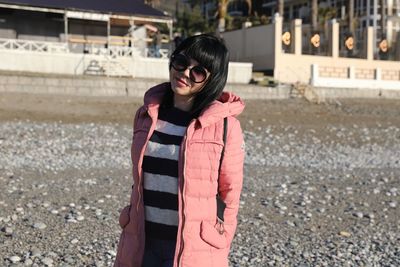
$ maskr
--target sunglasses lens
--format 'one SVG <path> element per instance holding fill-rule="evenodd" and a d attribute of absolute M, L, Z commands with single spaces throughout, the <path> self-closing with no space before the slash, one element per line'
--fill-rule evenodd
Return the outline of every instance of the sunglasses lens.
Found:
<path fill-rule="evenodd" d="M 187 69 L 188 65 L 189 65 L 187 60 L 185 56 L 181 55 L 177 54 L 179 55 L 174 56 L 171 63 L 173 68 L 178 71 L 182 71 L 186 69 Z"/>
<path fill-rule="evenodd" d="M 203 82 L 206 78 L 206 72 L 204 68 L 200 66 L 194 66 L 190 71 L 190 77 L 194 82 L 198 83 Z"/>

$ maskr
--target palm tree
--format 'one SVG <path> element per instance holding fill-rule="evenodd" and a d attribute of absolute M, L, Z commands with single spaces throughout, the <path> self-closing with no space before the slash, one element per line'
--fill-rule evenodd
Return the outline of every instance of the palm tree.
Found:
<path fill-rule="evenodd" d="M 284 0 L 278 0 L 276 1 L 277 9 L 277 10 L 280 16 L 283 17 L 284 15 Z"/>
<path fill-rule="evenodd" d="M 227 12 L 228 6 L 231 1 L 232 0 L 219 0 L 218 3 L 218 29 L 221 33 L 222 32 L 225 30 L 225 26 L 226 22 L 225 23 Z M 253 1 L 249 0 L 244 1 L 247 3 L 248 7 L 248 15 L 250 15 L 252 11 L 252 2 Z"/>
<path fill-rule="evenodd" d="M 219 0 L 218 3 L 218 28 L 219 32 L 221 32 L 225 31 L 225 20 L 227 12 L 227 8 L 230 1 L 231 0 Z"/>
<path fill-rule="evenodd" d="M 386 5 L 385 1 L 387 0 L 382 0 L 380 1 L 381 11 L 381 32 L 382 36 L 387 35 L 385 34 L 386 24 Z"/>
<path fill-rule="evenodd" d="M 318 0 L 312 0 L 311 11 L 312 9 L 312 30 L 313 32 L 317 31 L 318 25 Z"/>
<path fill-rule="evenodd" d="M 145 0 L 145 4 L 150 5 L 152 7 L 156 7 L 160 5 L 160 1 L 158 0 Z"/>
<path fill-rule="evenodd" d="M 246 2 L 248 6 L 248 16 L 250 16 L 252 12 L 252 0 L 246 0 Z"/>
<path fill-rule="evenodd" d="M 354 36 L 355 29 L 354 28 L 354 0 L 349 0 L 348 3 L 348 23 L 349 31 L 352 36 Z"/>

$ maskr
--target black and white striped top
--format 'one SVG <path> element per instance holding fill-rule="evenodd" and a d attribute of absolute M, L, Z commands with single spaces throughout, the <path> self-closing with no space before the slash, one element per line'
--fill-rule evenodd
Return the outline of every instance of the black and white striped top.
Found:
<path fill-rule="evenodd" d="M 145 226 L 146 236 L 159 239 L 170 240 L 176 240 L 178 224 L 178 161 L 181 142 L 191 118 L 190 114 L 176 108 L 164 108 L 160 110 L 155 130 L 149 141 L 145 152 L 142 166 L 144 178 L 144 195 L 145 217 Z"/>

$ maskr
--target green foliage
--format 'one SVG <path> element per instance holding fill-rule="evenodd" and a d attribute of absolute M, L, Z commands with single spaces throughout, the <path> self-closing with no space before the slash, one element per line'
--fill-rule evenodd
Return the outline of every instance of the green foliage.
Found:
<path fill-rule="evenodd" d="M 264 25 L 270 23 L 270 17 L 265 16 L 267 15 L 263 15 L 259 16 L 256 11 L 254 14 L 250 16 L 248 20 L 252 23 L 253 26 Z"/>
<path fill-rule="evenodd" d="M 192 35 L 197 32 L 211 32 L 212 29 L 205 20 L 200 9 L 200 5 L 193 1 L 194 4 L 191 5 L 191 8 L 185 7 L 184 11 L 178 14 L 176 25 L 173 27 L 178 31 L 183 33 L 187 36 Z"/>
<path fill-rule="evenodd" d="M 169 35 L 169 29 L 167 24 L 163 23 L 159 23 L 158 25 L 157 23 L 157 28 L 159 29 L 161 33 Z"/>
<path fill-rule="evenodd" d="M 327 21 L 337 17 L 337 9 L 333 7 L 329 7 L 325 8 L 319 8 L 318 13 L 319 20 L 321 24 L 323 24 Z"/>

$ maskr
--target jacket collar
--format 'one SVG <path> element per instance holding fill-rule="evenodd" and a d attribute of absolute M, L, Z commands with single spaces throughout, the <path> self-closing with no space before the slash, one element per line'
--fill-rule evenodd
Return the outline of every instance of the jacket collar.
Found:
<path fill-rule="evenodd" d="M 201 127 L 205 127 L 214 123 L 226 117 L 233 116 L 237 116 L 243 111 L 245 106 L 243 102 L 240 97 L 230 92 L 223 92 L 221 96 L 216 100 L 211 103 L 207 108 L 205 108 L 197 119 L 201 126 Z M 144 100 L 144 105 L 147 109 L 151 117 L 156 116 L 159 107 L 166 90 L 170 90 L 170 83 L 166 82 L 155 86 L 151 88 L 145 93 Z"/>

